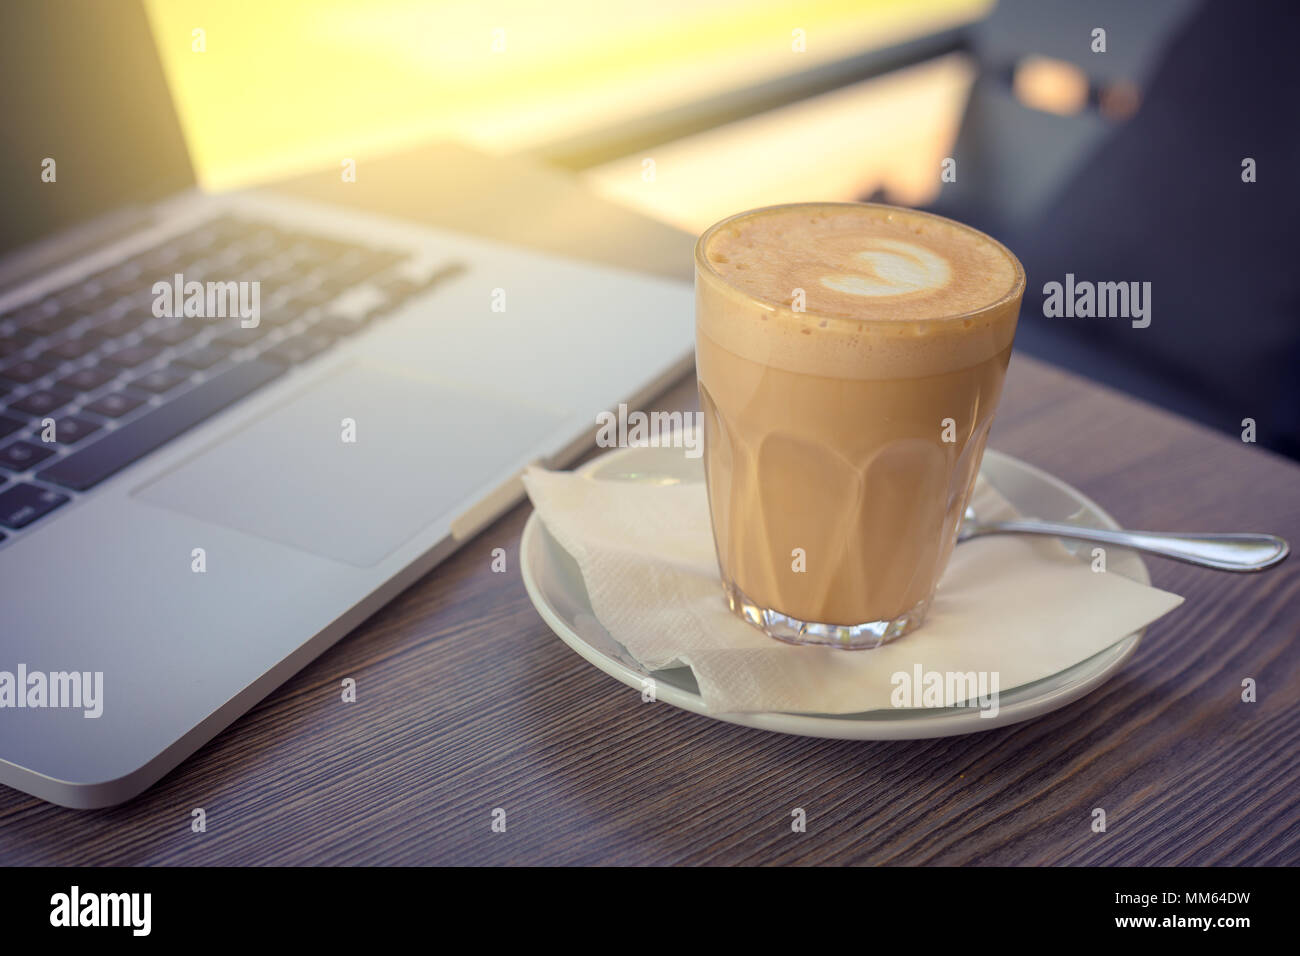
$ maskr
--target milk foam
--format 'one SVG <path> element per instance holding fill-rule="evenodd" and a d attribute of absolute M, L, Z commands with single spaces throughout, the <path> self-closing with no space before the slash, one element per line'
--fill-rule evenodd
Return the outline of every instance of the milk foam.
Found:
<path fill-rule="evenodd" d="M 718 223 L 697 244 L 697 326 L 713 343 L 754 361 L 796 371 L 845 378 L 892 378 L 939 374 L 979 363 L 1010 347 L 1024 282 L 1023 269 L 1005 247 L 976 230 L 934 215 L 880 205 L 848 203 L 810 203 L 759 209 Z"/>
<path fill-rule="evenodd" d="M 850 295 L 873 297 L 899 295 L 942 288 L 947 285 L 952 275 L 951 265 L 945 257 L 925 247 L 904 241 L 872 236 L 863 237 L 862 243 L 866 248 L 856 255 L 865 271 L 851 274 L 830 274 L 819 277 L 821 284 L 830 289 Z"/>

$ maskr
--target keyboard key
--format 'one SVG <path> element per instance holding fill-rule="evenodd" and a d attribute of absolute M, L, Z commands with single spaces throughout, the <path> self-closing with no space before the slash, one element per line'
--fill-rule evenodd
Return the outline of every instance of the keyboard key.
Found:
<path fill-rule="evenodd" d="M 50 299 L 41 302 L 31 303 L 7 313 L 2 317 L 7 321 L 11 321 L 19 326 L 46 316 L 53 314 L 57 311 L 57 307 Z"/>
<path fill-rule="evenodd" d="M 439 263 L 412 260 L 399 266 L 394 272 L 393 278 L 380 284 L 389 294 L 395 297 L 406 296 L 446 282 L 461 275 L 467 271 L 467 265 L 456 261 Z"/>
<path fill-rule="evenodd" d="M 16 342 L 20 348 L 24 348 L 37 340 L 37 337 L 23 330 L 15 325 L 10 325 L 6 331 L 0 332 L 0 340 Z M 4 320 L 0 320 L 1 325 Z"/>
<path fill-rule="evenodd" d="M 103 340 L 92 334 L 85 334 L 68 339 L 50 348 L 40 356 L 40 360 L 55 365 L 67 361 L 73 361 L 81 358 L 88 354 L 100 345 Z"/>
<path fill-rule="evenodd" d="M 253 344 L 270 332 L 272 327 L 267 324 L 260 324 L 254 327 L 245 328 L 236 324 L 233 328 L 212 340 L 214 344 L 230 349 L 237 349 Z"/>
<path fill-rule="evenodd" d="M 205 222 L 196 230 L 203 241 L 212 246 L 219 246 L 227 243 L 248 231 L 249 227 L 247 223 L 229 214 L 222 214 Z"/>
<path fill-rule="evenodd" d="M 193 349 L 175 358 L 173 363 L 194 370 L 205 370 L 220 362 L 226 358 L 228 353 L 223 349 L 209 346 Z"/>
<path fill-rule="evenodd" d="M 262 302 L 270 299 L 296 284 L 298 280 L 297 274 L 292 272 L 281 272 L 280 274 L 260 280 L 261 285 L 260 292 Z M 266 321 L 267 316 L 263 315 L 261 320 Z"/>
<path fill-rule="evenodd" d="M 144 281 L 134 290 L 122 296 L 113 304 L 112 308 L 115 314 L 123 316 L 134 316 L 141 324 L 153 318 L 153 306 L 157 298 L 152 289 L 155 276 Z"/>
<path fill-rule="evenodd" d="M 108 318 L 94 325 L 93 331 L 106 339 L 113 339 L 128 335 L 140 328 L 146 322 L 148 317 L 132 312 L 125 315 Z"/>
<path fill-rule="evenodd" d="M 326 305 L 338 297 L 338 292 L 334 289 L 321 286 L 300 291 L 295 295 L 293 300 L 294 304 L 303 309 Z"/>
<path fill-rule="evenodd" d="M 106 361 L 124 368 L 133 368 L 156 357 L 160 351 L 157 347 L 145 345 L 138 345 L 123 349 L 106 356 Z"/>
<path fill-rule="evenodd" d="M 102 288 L 92 280 L 87 279 L 80 282 L 66 289 L 55 296 L 53 300 L 60 311 L 81 304 L 94 298 L 102 293 Z"/>
<path fill-rule="evenodd" d="M 185 320 L 156 332 L 148 338 L 147 343 L 160 347 L 169 347 L 176 346 L 190 339 L 200 331 L 200 326 L 197 320 Z"/>
<path fill-rule="evenodd" d="M 389 304 L 387 297 L 377 287 L 365 285 L 350 289 L 342 294 L 325 308 L 325 315 L 365 321 L 387 308 Z"/>
<path fill-rule="evenodd" d="M 282 327 L 291 324 L 304 316 L 304 310 L 291 304 L 265 310 L 260 317 L 261 326 Z"/>
<path fill-rule="evenodd" d="M 27 347 L 27 342 L 13 336 L 0 337 L 0 360 L 6 359 L 14 355 Z"/>
<path fill-rule="evenodd" d="M 333 344 L 334 339 L 328 335 L 309 332 L 286 339 L 267 352 L 263 357 L 293 365 L 301 363 L 323 351 Z"/>
<path fill-rule="evenodd" d="M 398 276 L 375 284 L 393 304 L 401 303 L 423 288 L 415 281 L 406 277 Z"/>
<path fill-rule="evenodd" d="M 359 319 L 341 316 L 326 316 L 312 326 L 313 331 L 317 331 L 331 336 L 342 337 L 353 334 L 365 328 L 368 323 L 367 319 Z"/>
<path fill-rule="evenodd" d="M 274 248 L 281 248 L 288 244 L 290 234 L 269 223 L 257 222 L 248 224 L 248 228 L 240 238 L 240 245 L 252 252 L 265 253 Z"/>
<path fill-rule="evenodd" d="M 7 416 L 0 416 L 0 438 L 3 438 L 22 428 L 26 427 L 27 423 Z"/>
<path fill-rule="evenodd" d="M 400 253 L 356 249 L 345 254 L 331 266 L 331 275 L 325 285 L 340 292 L 352 286 L 358 285 L 387 270 L 406 256 Z"/>
<path fill-rule="evenodd" d="M 318 258 L 327 261 L 335 261 L 353 248 L 351 244 L 342 241 L 315 235 L 304 235 L 298 237 L 300 241 L 309 243 L 315 251 Z"/>
<path fill-rule="evenodd" d="M 65 310 L 52 315 L 44 315 L 30 320 L 23 325 L 23 329 L 31 334 L 42 337 L 59 333 L 77 322 L 83 317 L 82 313 L 72 310 Z"/>
<path fill-rule="evenodd" d="M 256 252 L 247 252 L 224 264 L 225 271 L 228 275 L 246 277 L 256 279 L 259 273 L 265 272 L 267 265 L 267 260 L 265 254 Z"/>
<path fill-rule="evenodd" d="M 67 404 L 72 398 L 71 394 L 59 390 L 47 389 L 32 392 L 20 399 L 9 403 L 9 409 L 35 417 L 45 416 Z"/>
<path fill-rule="evenodd" d="M 60 308 L 60 314 L 69 317 L 73 323 L 98 315 L 108 308 L 117 299 L 115 294 L 104 293 L 74 306 L 68 306 Z"/>
<path fill-rule="evenodd" d="M 170 267 L 182 257 L 184 252 L 174 240 L 168 240 L 163 244 L 147 251 L 132 259 L 133 264 L 145 275 L 151 275 L 172 272 L 178 271 Z"/>
<path fill-rule="evenodd" d="M 118 391 L 104 396 L 85 406 L 85 410 L 110 418 L 117 418 L 127 414 L 139 406 L 144 402 L 144 398 L 125 391 Z"/>
<path fill-rule="evenodd" d="M 31 484 L 20 484 L 0 493 L 0 525 L 16 530 L 25 527 L 68 501 L 69 496 Z"/>
<path fill-rule="evenodd" d="M 66 445 L 74 444 L 101 428 L 99 424 L 87 419 L 67 416 L 56 420 L 54 438 L 59 444 Z"/>
<path fill-rule="evenodd" d="M 139 283 L 142 277 L 137 269 L 128 263 L 112 267 L 92 277 L 92 281 L 98 284 L 104 293 L 118 293 L 124 291 L 129 291 Z"/>
<path fill-rule="evenodd" d="M 133 380 L 130 384 L 134 387 L 156 394 L 163 394 L 170 391 L 189 379 L 191 371 L 167 366 L 149 372 L 142 376 Z"/>
<path fill-rule="evenodd" d="M 311 237 L 303 234 L 296 233 L 287 236 L 288 244 L 281 252 L 281 256 L 290 261 L 297 263 L 314 263 L 322 258 L 321 252 L 313 243 Z"/>
<path fill-rule="evenodd" d="M 16 471 L 24 471 L 47 458 L 54 453 L 52 449 L 21 440 L 12 443 L 0 449 L 0 466 Z"/>
<path fill-rule="evenodd" d="M 70 391 L 83 393 L 93 391 L 111 380 L 119 374 L 116 369 L 107 369 L 97 366 L 92 366 L 78 369 L 57 382 L 58 386 Z"/>
<path fill-rule="evenodd" d="M 278 377 L 284 371 L 280 365 L 253 358 L 238 365 L 110 433 L 83 449 L 75 452 L 46 467 L 41 476 L 45 479 L 75 490 L 86 490 L 201 422 Z"/>
<path fill-rule="evenodd" d="M 22 360 L 0 369 L 0 375 L 19 384 L 28 384 L 44 376 L 53 370 L 51 366 L 34 360 Z"/>

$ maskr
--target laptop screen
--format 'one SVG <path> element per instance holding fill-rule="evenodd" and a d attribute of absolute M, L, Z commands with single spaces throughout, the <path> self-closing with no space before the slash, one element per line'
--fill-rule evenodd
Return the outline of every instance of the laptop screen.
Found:
<path fill-rule="evenodd" d="M 55 232 L 93 218 L 123 204 L 152 200 L 193 185 L 194 175 L 142 4 L 133 0 L 5 0 L 0 5 L 0 182 L 4 185 L 0 233 L 0 256 Z"/>

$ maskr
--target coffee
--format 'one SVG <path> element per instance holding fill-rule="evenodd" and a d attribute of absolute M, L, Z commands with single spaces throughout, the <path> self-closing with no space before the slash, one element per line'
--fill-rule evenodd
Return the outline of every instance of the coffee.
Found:
<path fill-rule="evenodd" d="M 697 367 L 705 428 L 705 463 L 715 540 L 725 588 L 733 608 L 775 638 L 852 647 L 877 645 L 919 625 L 949 557 L 978 469 L 1010 355 L 1024 279 L 1019 262 L 1001 244 L 967 226 L 919 212 L 871 204 L 813 203 L 755 209 L 709 228 L 697 245 Z"/>

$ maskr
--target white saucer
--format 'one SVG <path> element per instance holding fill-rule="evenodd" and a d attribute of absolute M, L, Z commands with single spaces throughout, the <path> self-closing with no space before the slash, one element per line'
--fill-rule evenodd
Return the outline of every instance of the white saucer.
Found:
<path fill-rule="evenodd" d="M 712 713 L 707 711 L 691 670 L 686 667 L 647 672 L 605 630 L 595 618 L 577 564 L 556 544 L 535 511 L 528 519 L 522 536 L 520 562 L 527 593 L 544 620 L 566 644 L 595 666 L 640 692 L 647 677 L 654 679 L 656 699 L 693 712 L 743 726 L 804 736 L 873 740 L 943 737 L 987 730 L 1041 716 L 1079 699 L 1113 675 L 1133 652 L 1145 629 L 1130 634 L 1105 650 L 1054 675 L 1001 692 L 997 717 L 981 717 L 979 709 L 966 707 L 877 710 L 835 715 L 768 712 L 752 713 Z M 990 450 L 985 453 L 980 473 L 1025 516 L 1113 529 L 1119 527 L 1105 511 L 1068 484 L 1015 458 Z M 679 448 L 630 448 L 611 451 L 579 469 L 599 480 L 668 483 L 704 481 L 702 459 L 688 459 Z M 1131 551 L 1107 549 L 1108 570 L 1149 585 L 1150 577 L 1140 557 Z M 1089 548 L 1063 539 L 1062 544 L 1087 563 Z"/>

